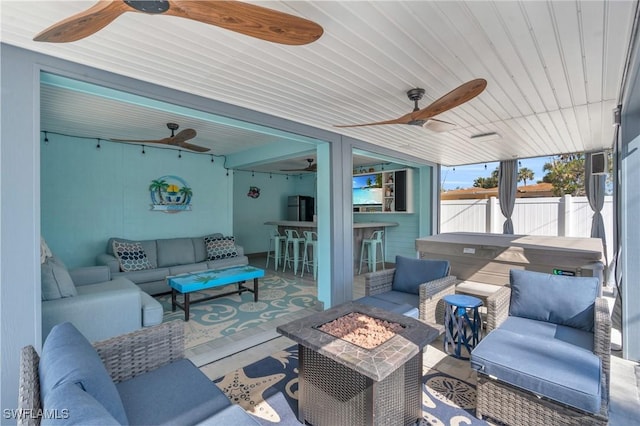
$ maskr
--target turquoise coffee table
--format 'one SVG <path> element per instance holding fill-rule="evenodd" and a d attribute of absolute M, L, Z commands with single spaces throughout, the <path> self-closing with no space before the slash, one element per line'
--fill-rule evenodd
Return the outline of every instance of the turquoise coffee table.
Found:
<path fill-rule="evenodd" d="M 189 309 L 190 303 L 202 302 L 229 295 L 248 291 L 254 293 L 254 301 L 258 302 L 258 278 L 264 277 L 264 270 L 250 266 L 242 266 L 216 270 L 210 270 L 167 277 L 167 284 L 172 288 L 172 311 L 176 311 L 176 306 L 184 310 L 185 314 L 185 321 L 189 321 Z M 228 285 L 230 284 L 237 284 L 237 290 L 232 291 L 225 293 L 190 301 L 190 292 L 203 290 Z M 176 300 L 177 293 L 184 294 L 184 305 Z M 252 289 L 243 285 L 245 281 L 253 279 L 254 284 Z"/>

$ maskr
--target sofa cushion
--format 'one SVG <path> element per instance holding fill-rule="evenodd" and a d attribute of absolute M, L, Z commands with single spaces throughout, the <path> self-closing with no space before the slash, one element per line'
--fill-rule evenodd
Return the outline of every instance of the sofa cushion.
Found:
<path fill-rule="evenodd" d="M 54 425 L 91 425 L 100 426 L 121 425 L 96 399 L 86 392 L 76 383 L 68 382 L 60 385 L 49 391 L 44 399 L 43 408 L 49 415 L 43 416 L 41 426 Z"/>
<path fill-rule="evenodd" d="M 179 265 L 173 266 L 169 268 L 170 275 L 174 276 L 180 274 L 204 271 L 208 269 L 207 262 L 202 262 L 198 263 L 183 265 Z"/>
<path fill-rule="evenodd" d="M 419 319 L 419 310 L 415 307 L 409 304 L 404 303 L 400 304 L 395 303 L 375 296 L 366 296 L 353 301 L 356 303 L 365 304 L 371 306 L 377 307 L 388 311 Z"/>
<path fill-rule="evenodd" d="M 239 256 L 235 257 L 223 259 L 211 260 L 207 261 L 207 269 L 221 269 L 234 266 L 244 265 L 248 265 L 248 258 L 245 256 Z"/>
<path fill-rule="evenodd" d="M 194 247 L 194 253 L 195 257 L 194 261 L 197 263 L 206 261 L 208 257 L 203 237 L 199 237 L 197 238 L 192 238 L 192 242 Z"/>
<path fill-rule="evenodd" d="M 235 236 L 217 238 L 208 236 L 204 237 L 204 241 L 208 256 L 208 260 L 214 260 L 235 257 L 238 255 L 235 245 Z"/>
<path fill-rule="evenodd" d="M 137 284 L 155 281 L 164 280 L 167 276 L 171 275 L 169 269 L 170 268 L 157 268 L 153 269 L 129 272 L 125 273 L 114 273 L 113 276 L 114 279 L 118 277 L 125 277 L 133 282 Z"/>
<path fill-rule="evenodd" d="M 583 330 L 547 322 L 512 316 L 510 316 L 500 325 L 500 329 L 543 339 L 554 339 L 578 346 L 587 350 L 593 352 L 594 338 L 594 334 Z"/>
<path fill-rule="evenodd" d="M 168 267 L 177 265 L 190 264 L 195 263 L 195 252 L 192 240 L 191 238 L 173 238 L 171 239 L 158 239 L 156 242 L 157 247 L 158 265 L 160 267 Z"/>
<path fill-rule="evenodd" d="M 599 412 L 601 403 L 601 359 L 588 350 L 556 339 L 540 338 L 497 328 L 484 337 L 471 353 L 471 367 L 486 375 L 495 377 L 499 380 L 534 393 L 582 410 L 593 413 Z"/>
<path fill-rule="evenodd" d="M 402 256 L 396 256 L 395 272 L 393 278 L 392 289 L 396 291 L 415 294 L 419 294 L 419 286 L 424 283 L 444 277 L 448 274 L 449 268 L 449 262 L 445 260 L 416 259 Z"/>
<path fill-rule="evenodd" d="M 595 277 L 578 277 L 562 276 L 522 270 L 510 270 L 511 297 L 509 315 L 550 322 L 580 329 L 586 331 L 593 331 L 594 321 L 594 304 L 599 288 L 599 280 Z"/>
<path fill-rule="evenodd" d="M 69 273 L 65 265 L 56 256 L 47 258 L 41 266 L 41 298 L 43 301 L 52 300 L 68 297 L 73 297 L 77 295 L 77 290 Z"/>
<path fill-rule="evenodd" d="M 49 393 L 56 387 L 66 383 L 76 384 L 98 401 L 120 424 L 127 424 L 128 422 L 122 402 L 115 386 L 97 352 L 85 337 L 70 322 L 66 322 L 53 327 L 43 346 L 39 367 L 41 397 L 46 399 Z"/>
<path fill-rule="evenodd" d="M 168 425 L 189 424 L 195 424 L 204 420 L 231 404 L 227 398 L 218 387 L 187 359 L 182 359 L 126 381 L 121 382 L 116 385 L 122 399 L 130 424 Z"/>
<path fill-rule="evenodd" d="M 150 269 L 155 268 L 155 265 L 151 264 L 140 242 L 132 242 L 113 241 L 113 249 L 114 255 L 118 260 L 121 271 L 126 272 Z"/>

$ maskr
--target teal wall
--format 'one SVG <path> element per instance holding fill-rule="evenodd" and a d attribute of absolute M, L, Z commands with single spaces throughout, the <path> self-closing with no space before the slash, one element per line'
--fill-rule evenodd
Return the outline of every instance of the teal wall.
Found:
<path fill-rule="evenodd" d="M 107 239 L 116 236 L 134 240 L 204 235 L 218 231 L 229 236 L 232 232 L 232 174 L 227 176 L 221 160 L 211 163 L 211 157 L 183 151 L 180 159 L 176 150 L 157 149 L 147 146 L 143 155 L 139 146 L 101 141 L 101 149 L 96 148 L 97 140 L 66 137 L 48 133 L 49 143 L 45 145 L 41 137 L 41 231 L 52 250 L 70 267 L 95 265 L 95 255 L 105 252 Z M 186 181 L 193 191 L 191 211 L 171 214 L 150 210 L 151 201 L 148 188 L 151 181 L 165 175 L 175 175 Z"/>
<path fill-rule="evenodd" d="M 268 221 L 287 220 L 287 197 L 291 195 L 305 195 L 314 196 L 314 186 L 315 174 L 310 173 L 305 175 L 291 176 L 276 174 L 256 173 L 241 171 L 234 171 L 233 207 L 233 233 L 238 243 L 243 246 L 246 254 L 267 252 L 271 227 L 263 224 Z M 250 186 L 256 186 L 260 188 L 260 197 L 255 199 L 247 196 Z"/>

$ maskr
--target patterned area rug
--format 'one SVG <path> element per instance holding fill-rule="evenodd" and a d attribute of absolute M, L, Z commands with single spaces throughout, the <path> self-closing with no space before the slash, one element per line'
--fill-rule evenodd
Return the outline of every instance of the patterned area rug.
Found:
<path fill-rule="evenodd" d="M 257 419 L 262 425 L 300 425 L 297 418 L 298 380 L 298 361 L 297 346 L 292 346 L 286 350 L 275 353 L 259 361 L 214 380 L 217 385 L 229 398 L 232 402 L 238 404 Z M 473 385 L 445 374 L 430 372 L 423 377 L 423 405 L 424 417 L 420 425 L 488 425 L 484 422 L 474 417 L 476 392 Z"/>
<path fill-rule="evenodd" d="M 311 307 L 317 303 L 315 284 L 306 284 L 301 280 L 287 279 L 271 274 L 267 271 L 264 278 L 259 279 L 259 302 L 253 302 L 253 293 L 244 292 L 240 295 L 235 294 L 204 302 L 190 304 L 190 320 L 185 323 L 185 348 L 191 348 L 212 340 L 252 328 L 293 312 Z M 171 294 L 156 298 L 162 304 L 164 311 L 163 323 L 177 319 L 184 320 L 184 312 L 178 307 L 175 312 L 171 312 Z M 203 291 L 191 293 L 191 300 L 229 292 L 235 288 L 235 284 Z M 252 289 L 253 282 L 246 284 Z M 182 296 L 178 294 L 178 300 L 181 301 Z"/>

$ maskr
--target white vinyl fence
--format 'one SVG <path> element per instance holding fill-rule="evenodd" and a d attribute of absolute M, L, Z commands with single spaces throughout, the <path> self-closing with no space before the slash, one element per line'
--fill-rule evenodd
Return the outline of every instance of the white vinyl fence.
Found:
<path fill-rule="evenodd" d="M 590 237 L 591 224 L 593 213 L 586 197 L 574 197 L 568 195 L 561 197 L 525 198 L 516 199 L 512 220 L 514 224 L 514 233 L 522 235 L 536 235 L 559 236 Z M 502 228 L 505 218 L 501 212 L 497 198 L 492 197 L 484 200 L 451 200 L 441 201 L 441 215 L 440 232 L 473 232 L 502 233 Z M 613 200 L 611 196 L 606 196 L 602 213 L 605 225 L 607 246 L 607 258 L 610 262 L 612 258 L 613 236 Z"/>

